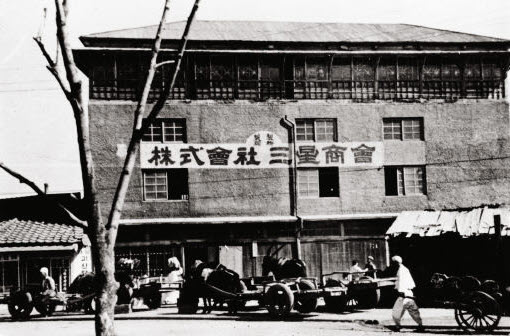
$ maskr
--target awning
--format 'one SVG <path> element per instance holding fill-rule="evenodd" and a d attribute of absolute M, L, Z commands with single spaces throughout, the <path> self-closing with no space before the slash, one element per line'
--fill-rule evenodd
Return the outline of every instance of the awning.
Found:
<path fill-rule="evenodd" d="M 310 221 L 338 220 L 345 220 L 368 219 L 375 219 L 396 218 L 400 213 L 360 213 L 358 214 L 340 214 L 318 215 L 304 215 L 300 216 L 303 220 Z"/>
<path fill-rule="evenodd" d="M 405 235 L 409 237 L 413 235 L 428 236 L 437 236 L 449 232 L 455 232 L 464 237 L 476 236 L 495 233 L 494 224 L 494 215 L 501 215 L 501 236 L 510 236 L 510 208 L 477 208 L 467 211 L 403 211 L 396 219 L 386 233 L 388 235 Z"/>
<path fill-rule="evenodd" d="M 121 219 L 119 224 L 130 225 L 163 224 L 232 224 L 255 223 L 261 223 L 282 222 L 289 223 L 298 221 L 298 217 L 292 216 L 278 216 L 241 216 L 219 217 L 205 217 L 173 218 L 137 218 Z M 400 213 L 360 213 L 358 214 L 340 214 L 318 215 L 303 215 L 299 217 L 306 221 L 346 220 L 367 219 L 396 218 Z"/>
<path fill-rule="evenodd" d="M 293 216 L 233 216 L 231 217 L 200 217 L 178 218 L 150 218 L 128 219 L 121 219 L 119 224 L 130 225 L 162 224 L 232 224 L 255 223 L 285 222 L 294 222 L 298 219 Z"/>
<path fill-rule="evenodd" d="M 33 246 L 20 246 L 4 247 L 0 247 L 0 253 L 21 252 L 47 251 L 72 251 L 76 252 L 78 249 L 78 244 L 73 244 L 71 245 L 54 245 L 56 246 L 49 245 L 43 246 L 45 245 Z"/>

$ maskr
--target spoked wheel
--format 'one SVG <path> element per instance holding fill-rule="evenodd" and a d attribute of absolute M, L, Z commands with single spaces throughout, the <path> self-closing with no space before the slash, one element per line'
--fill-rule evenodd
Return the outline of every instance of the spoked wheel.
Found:
<path fill-rule="evenodd" d="M 53 302 L 39 302 L 34 305 L 34 306 L 37 312 L 38 312 L 43 316 L 50 316 L 54 313 L 56 308 L 56 304 Z"/>
<path fill-rule="evenodd" d="M 270 286 L 264 295 L 264 299 L 266 307 L 271 315 L 275 317 L 282 317 L 288 315 L 292 309 L 294 305 L 294 295 L 288 286 L 284 284 L 277 283 Z"/>
<path fill-rule="evenodd" d="M 346 309 L 347 299 L 346 295 L 343 295 L 339 296 L 329 296 L 324 298 L 325 303 L 327 311 L 332 312 L 342 312 Z"/>
<path fill-rule="evenodd" d="M 19 291 L 14 293 L 10 299 L 8 305 L 8 310 L 10 314 L 13 319 L 28 319 L 33 309 L 33 302 L 31 294 L 27 292 Z"/>
<path fill-rule="evenodd" d="M 477 291 L 469 294 L 455 310 L 455 318 L 460 327 L 467 331 L 472 330 L 479 332 L 491 332 L 498 326 L 501 316 L 501 311 L 498 302 L 493 297 L 483 292 Z"/>
<path fill-rule="evenodd" d="M 358 301 L 358 307 L 360 308 L 369 309 L 376 308 L 379 303 L 381 294 L 379 289 L 368 289 L 366 290 L 358 291 L 355 296 Z"/>
<path fill-rule="evenodd" d="M 295 308 L 298 312 L 303 313 L 309 313 L 315 311 L 317 307 L 318 301 L 316 296 L 307 295 L 309 296 L 299 297 L 296 301 Z M 300 290 L 311 290 L 316 289 L 314 283 L 308 280 L 301 280 L 299 283 Z"/>

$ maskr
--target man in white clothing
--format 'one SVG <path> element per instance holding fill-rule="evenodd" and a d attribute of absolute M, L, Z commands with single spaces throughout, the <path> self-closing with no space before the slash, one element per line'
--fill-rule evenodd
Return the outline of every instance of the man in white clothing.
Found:
<path fill-rule="evenodd" d="M 401 327 L 400 323 L 402 317 L 406 310 L 408 311 L 410 315 L 418 325 L 417 331 L 422 331 L 424 330 L 418 306 L 417 305 L 412 291 L 415 287 L 414 281 L 410 273 L 409 269 L 402 264 L 402 258 L 399 256 L 393 256 L 392 261 L 396 263 L 398 267 L 397 276 L 395 287 L 398 293 L 398 297 L 393 307 L 392 316 L 395 323 L 395 330 L 399 331 Z"/>

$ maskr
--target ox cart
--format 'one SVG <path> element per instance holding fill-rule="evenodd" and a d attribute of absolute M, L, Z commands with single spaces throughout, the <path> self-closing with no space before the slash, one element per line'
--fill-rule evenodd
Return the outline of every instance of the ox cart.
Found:
<path fill-rule="evenodd" d="M 277 280 L 272 276 L 263 276 L 261 277 L 253 277 L 240 279 L 242 283 L 243 290 L 239 292 L 232 292 L 206 282 L 203 285 L 209 297 L 216 301 L 222 302 L 226 302 L 231 312 L 236 312 L 244 307 L 246 302 L 254 300 L 258 301 L 260 306 L 265 307 L 271 316 L 279 318 L 287 316 L 294 309 L 301 313 L 309 313 L 315 311 L 317 307 L 319 297 L 340 296 L 346 295 L 346 287 L 334 287 L 324 288 L 319 285 L 316 278 L 305 277 L 291 278 Z M 192 308 L 181 306 L 179 308 L 180 312 L 191 313 L 195 313 L 198 308 L 198 301 Z"/>
<path fill-rule="evenodd" d="M 500 321 L 502 313 L 501 305 L 503 296 L 500 292 L 498 284 L 492 280 L 488 280 L 481 282 L 476 278 L 471 276 L 457 277 L 449 277 L 443 274 L 436 273 L 432 277 L 430 282 L 433 301 L 443 307 L 454 309 L 454 316 L 456 321 L 459 326 L 466 331 L 471 331 L 483 333 L 492 332 L 498 325 Z"/>
<path fill-rule="evenodd" d="M 84 311 L 86 313 L 94 313 L 95 309 L 94 293 L 69 293 L 59 292 L 53 297 L 46 297 L 40 294 L 38 288 L 32 288 L 28 287 L 23 289 L 15 289 L 11 291 L 9 295 L 4 298 L 1 302 L 8 305 L 8 310 L 12 318 L 18 320 L 28 319 L 34 308 L 38 312 L 43 316 L 49 316 L 53 314 L 57 306 L 62 306 L 66 312 Z"/>
<path fill-rule="evenodd" d="M 316 278 L 306 277 L 292 278 L 284 279 L 277 281 L 272 277 L 256 277 L 243 279 L 243 281 L 246 284 L 247 290 L 241 293 L 234 294 L 225 292 L 218 288 L 210 285 L 207 286 L 212 292 L 221 297 L 227 298 L 234 301 L 241 302 L 241 305 L 250 300 L 258 300 L 260 305 L 265 307 L 272 316 L 277 317 L 285 317 L 294 309 L 303 314 L 312 312 L 316 310 L 319 297 L 344 296 L 346 291 L 345 287 L 333 287 L 325 288 L 319 285 Z"/>
<path fill-rule="evenodd" d="M 326 304 L 326 308 L 330 311 L 339 312 L 346 310 L 353 310 L 359 308 L 369 309 L 377 307 L 381 299 L 381 292 L 385 290 L 389 291 L 395 287 L 396 277 L 380 278 L 367 276 L 365 272 L 338 271 L 322 275 L 322 283 L 325 290 L 329 288 L 334 288 L 333 295 L 325 295 L 324 298 Z M 338 287 L 345 287 L 345 295 L 338 295 Z"/>

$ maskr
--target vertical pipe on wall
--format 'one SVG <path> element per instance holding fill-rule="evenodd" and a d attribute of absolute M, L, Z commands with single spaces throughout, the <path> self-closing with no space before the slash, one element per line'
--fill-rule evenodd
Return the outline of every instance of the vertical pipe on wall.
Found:
<path fill-rule="evenodd" d="M 300 237 L 303 224 L 303 220 L 298 215 L 298 208 L 297 185 L 297 172 L 296 151 L 295 147 L 296 143 L 295 124 L 287 118 L 287 114 L 281 120 L 281 125 L 287 129 L 289 133 L 288 132 L 289 147 L 292 154 L 291 156 L 292 164 L 289 168 L 289 181 L 291 197 L 290 200 L 291 210 L 291 214 L 296 217 L 296 254 L 298 259 L 301 259 L 301 241 Z"/>

